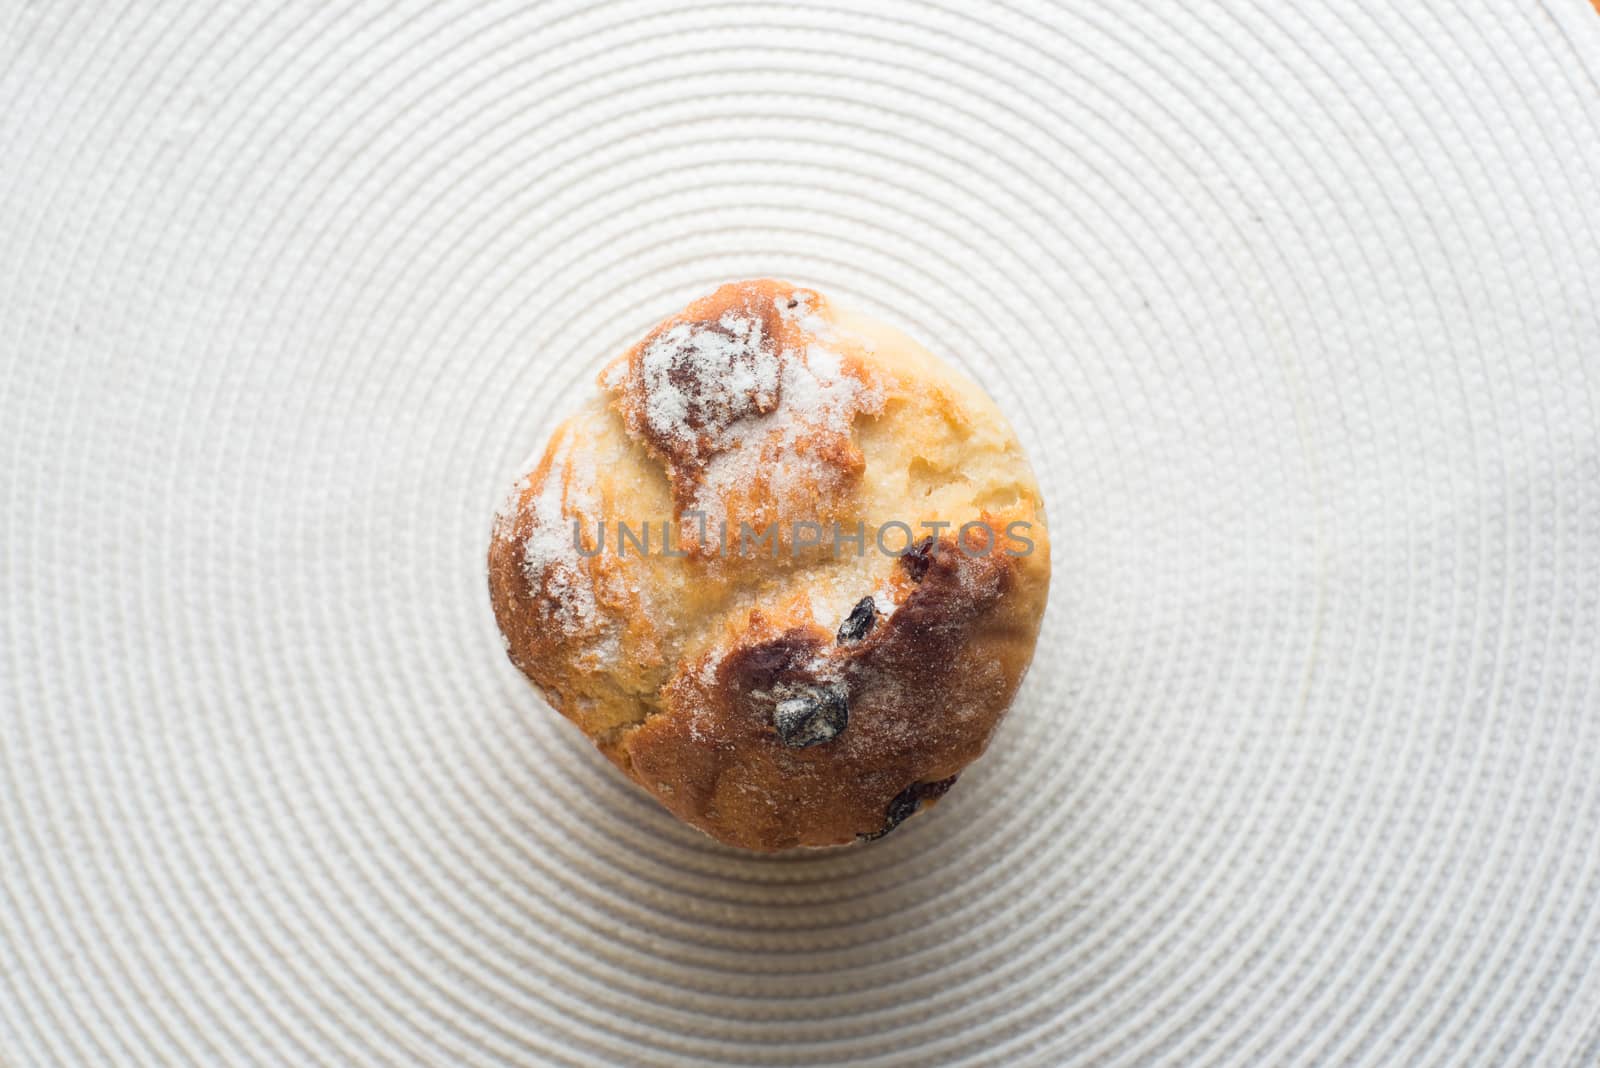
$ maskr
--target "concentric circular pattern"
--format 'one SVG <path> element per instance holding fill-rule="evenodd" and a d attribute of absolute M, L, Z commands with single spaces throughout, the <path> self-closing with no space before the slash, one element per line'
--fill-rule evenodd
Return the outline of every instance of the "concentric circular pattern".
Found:
<path fill-rule="evenodd" d="M 650 0 L 372 3 L 9 5 L 0 28 L 0 1063 L 75 1064 L 1593 1064 L 1600 1058 L 1600 149 L 1600 21 L 1585 0 L 1290 5 L 1249 0 L 755 4 Z M 484 531 L 501 487 L 597 368 L 659 316 L 722 279 L 788 276 L 897 322 L 981 379 L 1011 417 L 1040 470 L 1056 545 L 1052 605 L 1033 672 L 991 751 L 945 802 L 874 846 L 776 859 L 735 854 L 672 822 L 539 703 L 502 656 L 484 588 Z"/>

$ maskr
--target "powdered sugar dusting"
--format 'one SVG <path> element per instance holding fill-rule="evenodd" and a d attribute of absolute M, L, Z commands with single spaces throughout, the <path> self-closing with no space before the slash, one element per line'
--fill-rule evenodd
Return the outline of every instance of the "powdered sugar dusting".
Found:
<path fill-rule="evenodd" d="M 825 516 L 860 470 L 851 430 L 856 414 L 881 406 L 881 395 L 842 354 L 846 341 L 835 332 L 821 296 L 768 281 L 727 285 L 660 329 L 601 377 L 602 386 L 618 394 L 629 431 L 663 460 L 669 476 L 683 544 L 708 552 L 720 545 L 723 531 L 737 538 L 739 523 L 749 519 L 760 525 L 785 516 Z"/>
<path fill-rule="evenodd" d="M 832 321 L 818 310 L 819 296 L 810 290 L 797 289 L 784 296 L 774 298 L 774 304 L 781 318 L 787 321 L 796 323 L 800 328 L 817 338 L 830 339 L 834 333 Z"/>
<path fill-rule="evenodd" d="M 584 516 L 598 513 L 594 489 L 594 470 L 573 449 L 570 439 L 561 444 L 529 505 L 531 525 L 524 547 L 523 567 L 531 588 L 541 593 L 540 603 L 564 634 L 573 635 L 594 629 L 599 615 L 593 583 L 574 539 L 574 524 Z"/>
<path fill-rule="evenodd" d="M 723 449 L 710 458 L 690 507 L 705 514 L 709 523 L 728 522 L 724 503 L 730 493 L 764 479 L 780 499 L 813 490 L 830 488 L 838 474 L 813 447 L 819 434 L 847 436 L 865 393 L 862 381 L 844 372 L 840 355 L 813 342 L 800 353 L 788 349 L 778 355 L 781 402 L 772 413 L 730 426 Z"/>
<path fill-rule="evenodd" d="M 645 417 L 652 430 L 663 437 L 680 439 L 687 445 L 702 437 L 701 447 L 718 448 L 727 429 L 747 417 L 775 408 L 779 379 L 779 357 L 764 344 L 762 320 L 736 314 L 730 311 L 714 323 L 680 323 L 661 333 L 646 346 L 641 362 L 646 403 Z"/>

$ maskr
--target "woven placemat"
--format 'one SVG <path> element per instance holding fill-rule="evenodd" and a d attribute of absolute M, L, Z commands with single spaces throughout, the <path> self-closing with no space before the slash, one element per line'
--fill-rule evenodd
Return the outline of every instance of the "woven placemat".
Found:
<path fill-rule="evenodd" d="M 1588 1065 L 1600 1060 L 1600 26 L 1585 0 L 1289 4 L 1241 0 L 690 3 L 673 0 L 171 4 L 8 4 L 0 17 L 0 1064 L 43 1065 L 1148 1064 Z M 672 822 L 549 712 L 504 659 L 484 588 L 489 515 L 517 466 L 612 356 L 661 315 L 727 278 L 782 275 L 892 320 L 982 380 L 1024 436 L 1046 492 L 1057 566 L 1033 673 L 989 754 L 942 804 L 871 847 L 774 859 L 735 854 Z"/>

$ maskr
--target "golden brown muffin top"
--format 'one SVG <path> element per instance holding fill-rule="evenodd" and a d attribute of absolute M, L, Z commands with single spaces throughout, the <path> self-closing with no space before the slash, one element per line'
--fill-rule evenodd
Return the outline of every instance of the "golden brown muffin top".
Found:
<path fill-rule="evenodd" d="M 760 849 L 835 844 L 877 835 L 940 794 L 984 747 L 1017 687 L 1032 651 L 1048 582 L 1048 545 L 1035 484 L 1014 435 L 983 392 L 898 333 L 836 312 L 815 292 L 766 279 L 726 286 L 662 323 L 600 374 L 603 395 L 562 425 L 497 520 L 490 555 L 490 592 L 512 661 L 619 766 L 682 819 L 731 844 Z M 860 554 L 798 543 L 792 520 L 853 530 L 900 522 L 905 528 Z M 1030 553 L 971 552 L 1015 523 L 1026 527 Z M 623 551 L 615 523 L 622 520 L 654 537 L 650 551 Z M 751 555 L 735 538 L 742 525 L 780 532 Z M 973 520 L 984 524 L 962 547 L 957 528 Z M 951 524 L 932 538 L 917 526 L 930 520 Z"/>

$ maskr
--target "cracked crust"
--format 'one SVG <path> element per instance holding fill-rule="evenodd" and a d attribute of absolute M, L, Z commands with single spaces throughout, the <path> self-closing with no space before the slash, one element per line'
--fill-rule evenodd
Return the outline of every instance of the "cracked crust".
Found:
<path fill-rule="evenodd" d="M 488 557 L 491 600 L 513 663 L 619 767 L 678 817 L 729 844 L 760 850 L 833 845 L 879 836 L 940 795 L 986 746 L 1031 658 L 1048 586 L 1049 549 L 1037 487 L 1015 437 L 985 394 L 909 340 L 871 321 L 834 311 L 818 294 L 771 280 L 727 286 L 663 323 L 601 374 L 602 395 L 561 426 L 497 517 Z M 721 556 L 714 532 L 702 537 L 690 511 L 753 526 L 800 519 L 854 526 L 942 521 L 953 525 L 900 558 L 846 541 L 841 554 L 776 538 L 769 551 Z M 649 552 L 616 545 L 618 519 L 648 530 Z M 998 546 L 976 527 L 962 549 L 955 532 L 972 519 L 1001 534 Z M 1032 551 L 1003 534 L 1021 521 Z M 595 553 L 597 525 L 603 522 L 606 547 Z M 908 542 L 890 530 L 889 549 Z"/>
<path fill-rule="evenodd" d="M 748 523 L 754 530 L 793 515 L 828 522 L 843 514 L 862 474 L 865 461 L 851 431 L 858 416 L 882 410 L 882 389 L 868 362 L 833 331 L 828 306 L 819 293 L 765 280 L 725 286 L 666 320 L 602 373 L 600 380 L 632 438 L 662 465 L 669 482 L 675 519 L 693 511 L 711 525 Z M 685 545 L 705 556 L 721 547 L 699 535 L 699 521 L 682 527 Z"/>

